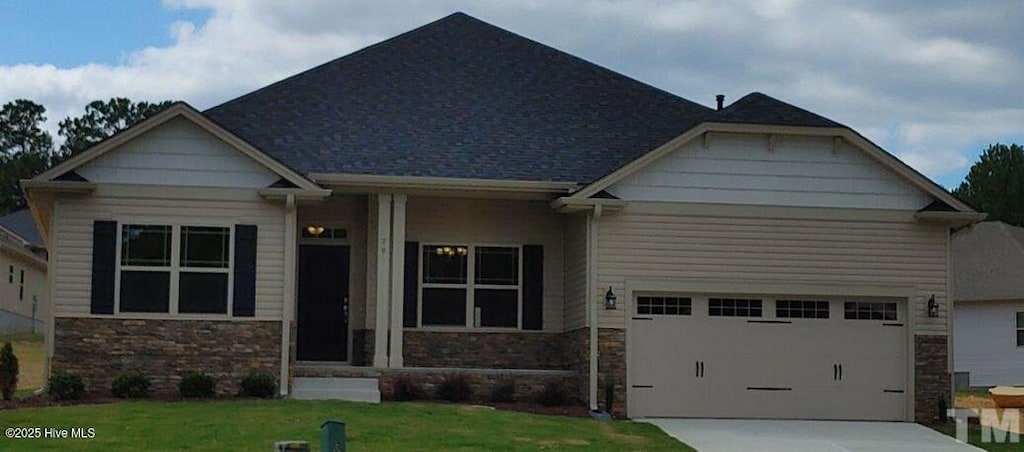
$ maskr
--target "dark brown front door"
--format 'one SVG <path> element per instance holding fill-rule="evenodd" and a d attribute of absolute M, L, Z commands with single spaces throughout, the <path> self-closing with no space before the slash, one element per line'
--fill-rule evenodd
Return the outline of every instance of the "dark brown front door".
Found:
<path fill-rule="evenodd" d="M 349 280 L 349 250 L 348 246 L 328 245 L 299 245 L 298 286 L 297 359 L 305 361 L 348 361 L 348 302 Z"/>

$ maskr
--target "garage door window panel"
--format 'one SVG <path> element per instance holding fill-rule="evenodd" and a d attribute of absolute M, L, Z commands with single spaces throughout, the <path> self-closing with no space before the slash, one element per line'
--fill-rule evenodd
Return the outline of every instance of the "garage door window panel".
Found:
<path fill-rule="evenodd" d="M 807 300 L 776 300 L 776 318 L 783 318 L 822 319 L 828 319 L 830 315 L 829 310 L 829 301 Z"/>
<path fill-rule="evenodd" d="M 665 297 L 643 296 L 637 298 L 637 314 L 642 315 L 660 315 L 689 316 L 692 312 L 692 302 L 691 298 L 681 297 Z"/>
<path fill-rule="evenodd" d="M 708 301 L 709 316 L 718 317 L 762 317 L 763 312 L 761 299 L 725 298 L 710 298 Z"/>
<path fill-rule="evenodd" d="M 893 302 L 867 302 L 861 301 L 849 302 L 844 302 L 844 317 L 848 320 L 865 320 L 888 321 L 898 321 L 898 316 L 897 303 Z"/>

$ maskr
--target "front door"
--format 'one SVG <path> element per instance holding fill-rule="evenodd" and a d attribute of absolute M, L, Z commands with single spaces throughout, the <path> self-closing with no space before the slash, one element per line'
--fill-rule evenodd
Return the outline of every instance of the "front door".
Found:
<path fill-rule="evenodd" d="M 304 361 L 336 361 L 340 362 L 348 360 L 348 309 L 349 273 L 349 246 L 331 245 L 299 245 L 297 343 L 297 359 Z"/>

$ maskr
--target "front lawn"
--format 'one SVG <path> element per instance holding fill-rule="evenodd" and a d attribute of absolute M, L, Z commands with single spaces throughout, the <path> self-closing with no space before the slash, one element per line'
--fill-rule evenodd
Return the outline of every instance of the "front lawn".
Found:
<path fill-rule="evenodd" d="M 43 387 L 43 362 L 44 352 L 42 334 L 22 334 L 24 335 L 0 336 L 0 347 L 6 342 L 11 342 L 14 351 L 19 361 L 19 381 L 17 387 L 19 396 L 28 395 L 37 389 Z"/>
<path fill-rule="evenodd" d="M 74 427 L 95 428 L 95 439 L 0 439 L 0 449 L 31 450 L 75 449 L 84 451 L 193 449 L 202 450 L 271 450 L 274 442 L 281 440 L 306 440 L 318 451 L 319 427 L 324 420 L 335 419 L 346 422 L 349 450 L 501 450 L 572 449 L 629 451 L 634 450 L 691 450 L 651 425 L 626 421 L 599 421 L 591 419 L 536 415 L 478 407 L 425 403 L 384 403 L 377 405 L 333 401 L 259 400 L 197 402 L 124 402 L 112 404 L 33 408 L 0 411 L 0 423 L 4 428 L 13 426 L 70 428 Z"/>

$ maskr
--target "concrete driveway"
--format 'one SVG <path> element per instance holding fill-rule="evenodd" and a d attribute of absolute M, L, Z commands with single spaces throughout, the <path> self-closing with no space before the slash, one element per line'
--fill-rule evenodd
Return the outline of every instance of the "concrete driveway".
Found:
<path fill-rule="evenodd" d="M 756 420 L 678 419 L 658 418 L 641 420 L 657 426 L 672 436 L 702 452 L 760 451 L 764 452 L 817 451 L 842 452 L 881 451 L 928 452 L 982 451 L 975 447 L 960 443 L 949 437 L 923 426 L 911 423 L 882 422 Z"/>

